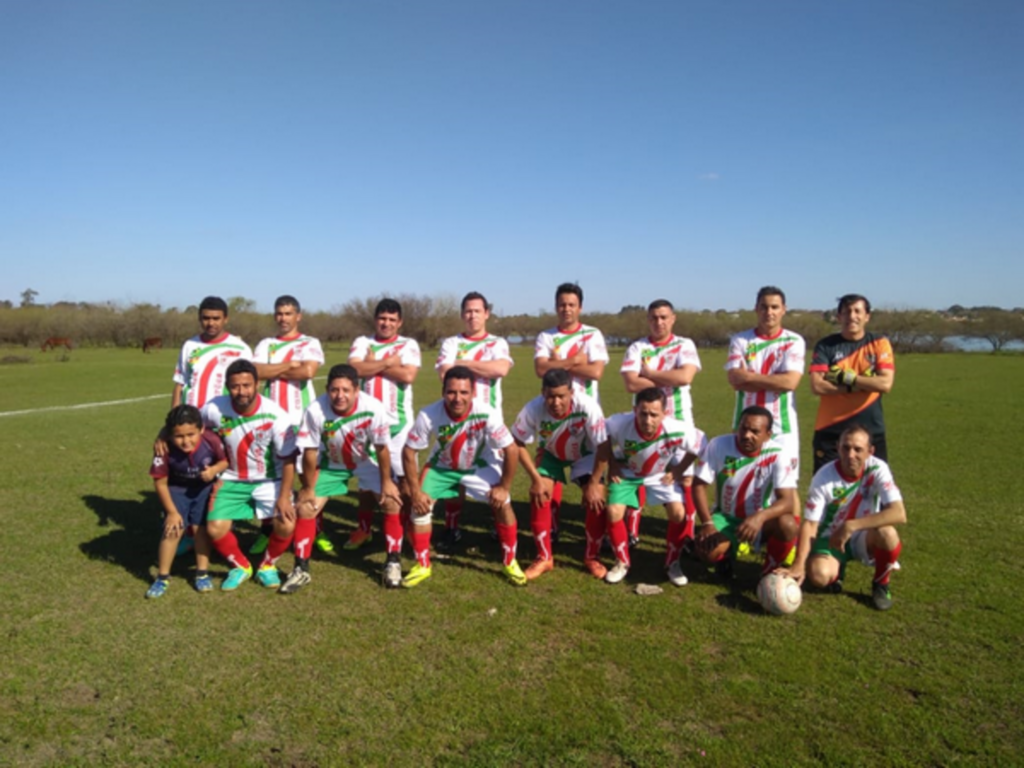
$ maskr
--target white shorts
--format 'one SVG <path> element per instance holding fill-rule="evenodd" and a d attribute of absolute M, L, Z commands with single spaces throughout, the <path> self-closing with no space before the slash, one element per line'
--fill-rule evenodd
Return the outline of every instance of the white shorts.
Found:
<path fill-rule="evenodd" d="M 405 427 L 402 431 L 389 439 L 388 446 L 391 459 L 391 469 L 393 478 L 397 479 L 405 476 L 402 458 L 402 452 L 412 425 L 410 424 Z M 379 493 L 379 482 L 377 492 Z"/>

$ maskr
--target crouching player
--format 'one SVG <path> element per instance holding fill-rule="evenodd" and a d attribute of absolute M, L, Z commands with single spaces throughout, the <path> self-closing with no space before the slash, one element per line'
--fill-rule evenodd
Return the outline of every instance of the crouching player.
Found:
<path fill-rule="evenodd" d="M 633 411 L 614 415 L 606 420 L 608 438 L 598 449 L 592 478 L 584 490 L 584 503 L 601 506 L 605 504 L 604 489 L 598 481 L 608 469 L 609 481 L 606 514 L 608 533 L 617 562 L 603 577 L 610 584 L 620 583 L 627 574 L 631 563 L 628 545 L 628 534 L 624 518 L 627 508 L 639 506 L 638 491 L 644 486 L 649 502 L 664 504 L 669 523 L 666 538 L 667 547 L 665 565 L 669 581 L 678 587 L 688 583 L 679 562 L 686 522 L 682 481 L 684 471 L 697 458 L 696 435 L 684 422 L 665 415 L 666 401 L 664 392 L 659 387 L 650 387 L 637 393 Z"/>
<path fill-rule="evenodd" d="M 767 549 L 762 574 L 770 573 L 786 561 L 795 545 L 798 527 L 797 468 L 794 456 L 772 439 L 772 414 L 763 406 L 749 406 L 741 412 L 736 433 L 716 437 L 708 442 L 697 464 L 694 485 L 694 500 L 700 524 L 697 541 L 697 554 L 704 562 L 717 564 L 720 577 L 731 578 L 732 566 L 739 543 L 744 541 L 755 550 Z M 716 495 L 714 512 L 710 510 L 707 495 L 707 485 L 715 484 Z M 729 547 L 722 552 L 716 545 L 728 539 Z"/>
<path fill-rule="evenodd" d="M 413 587 L 431 576 L 430 549 L 433 507 L 436 500 L 455 498 L 462 487 L 471 499 L 489 503 L 493 510 L 498 537 L 503 549 L 503 572 L 512 584 L 523 586 L 528 582 L 516 558 L 517 524 L 511 504 L 510 491 L 519 456 L 518 450 L 503 450 L 513 445 L 513 439 L 497 412 L 473 399 L 475 375 L 464 366 L 454 366 L 446 372 L 443 381 L 443 397 L 420 411 L 403 449 L 405 476 L 411 488 L 413 515 L 413 547 L 417 562 L 402 581 L 403 587 Z M 417 453 L 430 445 L 433 439 L 434 446 L 421 477 L 418 468 Z M 494 455 L 502 457 L 500 468 L 495 462 Z"/>
<path fill-rule="evenodd" d="M 290 417 L 274 403 L 257 393 L 258 375 L 254 364 L 246 360 L 237 360 L 227 368 L 226 379 L 229 395 L 215 397 L 202 408 L 204 424 L 218 434 L 223 441 L 229 464 L 214 492 L 207 521 L 207 529 L 214 549 L 231 564 L 232 568 L 221 586 L 224 591 L 235 590 L 254 574 L 251 564 L 241 551 L 232 529 L 232 521 L 250 519 L 255 515 L 258 520 L 273 519 L 273 529 L 256 577 L 261 586 L 277 589 L 281 584 L 275 562 L 288 549 L 294 530 L 295 510 L 292 502 L 296 452 L 294 431 Z"/>
<path fill-rule="evenodd" d="M 298 439 L 303 465 L 294 541 L 296 564 L 281 588 L 281 594 L 291 594 L 310 582 L 309 563 L 311 548 L 316 532 L 316 519 L 330 497 L 347 493 L 350 480 L 357 477 L 361 492 L 371 492 L 383 511 L 387 553 L 382 583 L 387 587 L 398 587 L 401 579 L 400 555 L 403 533 L 399 515 L 401 500 L 398 490 L 391 477 L 390 436 L 390 421 L 381 402 L 372 396 L 359 391 L 358 373 L 351 365 L 341 364 L 331 368 L 328 375 L 327 392 L 312 403 L 306 411 Z"/>
<path fill-rule="evenodd" d="M 168 446 L 164 456 L 154 456 L 150 470 L 158 497 L 164 510 L 163 533 L 158 552 L 158 576 L 146 593 L 146 598 L 160 598 L 169 587 L 170 569 L 183 533 L 191 528 L 195 530 L 196 573 L 194 585 L 198 592 L 212 592 L 213 585 L 208 573 L 210 545 L 205 529 L 207 508 L 215 478 L 229 466 L 220 439 L 210 431 L 204 431 L 200 411 L 192 405 L 180 405 L 173 408 L 167 416 L 163 433 L 167 436 Z"/>
<path fill-rule="evenodd" d="M 839 459 L 824 466 L 813 476 L 800 529 L 796 557 L 792 567 L 778 570 L 802 584 L 806 577 L 813 586 L 841 591 L 846 561 L 853 558 L 875 568 L 871 599 L 878 610 L 889 610 L 893 603 L 889 582 L 892 571 L 897 570 L 902 545 L 895 527 L 906 522 L 906 513 L 901 494 L 894 481 L 888 464 L 875 456 L 870 434 L 862 425 L 848 427 L 841 435 L 838 444 Z"/>
<path fill-rule="evenodd" d="M 551 500 L 555 482 L 564 482 L 567 468 L 571 480 L 582 487 L 590 482 L 596 449 L 607 439 L 603 413 L 597 402 L 584 394 L 574 393 L 570 374 L 566 370 L 551 369 L 542 376 L 542 394 L 529 402 L 519 413 L 511 431 L 519 451 L 519 461 L 531 478 L 531 525 L 537 552 L 536 561 L 525 570 L 526 579 L 533 580 L 554 568 L 551 540 L 552 517 Z M 592 573 L 599 568 L 602 578 L 606 570 L 597 560 L 598 551 L 605 532 L 604 515 L 599 508 L 585 506 L 587 545 L 584 563 Z M 535 462 L 526 446 L 536 440 L 538 444 Z"/>

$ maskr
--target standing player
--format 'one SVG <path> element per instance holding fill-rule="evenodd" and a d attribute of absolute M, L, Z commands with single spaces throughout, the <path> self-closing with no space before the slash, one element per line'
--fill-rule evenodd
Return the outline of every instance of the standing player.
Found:
<path fill-rule="evenodd" d="M 325 359 L 320 341 L 299 331 L 302 316 L 300 303 L 294 296 L 284 295 L 277 298 L 274 305 L 274 318 L 279 330 L 278 336 L 263 339 L 257 346 L 253 357 L 263 388 L 263 394 L 288 414 L 297 433 L 302 420 L 304 411 L 316 399 L 312 380 Z M 259 537 L 249 550 L 250 554 L 262 554 L 266 548 L 272 525 L 266 521 Z M 323 532 L 316 535 L 317 546 L 324 552 L 333 551 L 333 545 Z"/>
<path fill-rule="evenodd" d="M 404 473 L 413 497 L 413 547 L 417 562 L 402 581 L 403 587 L 413 587 L 431 576 L 430 547 L 432 528 L 432 510 L 435 500 L 453 498 L 462 487 L 470 498 L 490 504 L 503 553 L 503 574 L 516 586 L 526 585 L 527 580 L 516 558 L 517 526 L 511 503 L 510 491 L 519 456 L 518 450 L 504 450 L 513 446 L 513 439 L 496 411 L 473 400 L 475 377 L 466 367 L 454 366 L 444 376 L 442 399 L 421 410 L 403 448 Z M 418 468 L 417 453 L 430 445 L 433 440 L 434 446 L 421 477 Z M 502 458 L 500 466 L 494 461 L 499 454 Z"/>
<path fill-rule="evenodd" d="M 565 370 L 548 370 L 542 380 L 542 394 L 528 402 L 520 412 L 511 430 L 519 451 L 519 461 L 531 478 L 531 525 L 538 557 L 525 571 L 526 579 L 534 579 L 555 568 L 550 542 L 551 532 L 551 497 L 555 481 L 564 482 L 567 468 L 571 481 L 583 487 L 590 482 L 593 471 L 595 451 L 607 439 L 603 414 L 597 402 L 585 395 L 573 392 L 570 375 Z M 605 531 L 604 516 L 599 508 L 585 505 L 585 521 L 587 541 L 584 564 L 594 574 L 603 577 L 606 569 L 596 559 Z M 535 462 L 527 446 L 536 440 L 538 444 Z"/>
<path fill-rule="evenodd" d="M 798 523 L 797 473 L 787 450 L 771 440 L 773 417 L 764 406 L 753 405 L 743 409 L 736 432 L 714 438 L 708 442 L 696 466 L 694 496 L 698 516 L 701 522 L 697 551 L 702 561 L 719 563 L 719 574 L 731 578 L 733 560 L 740 543 L 745 542 L 756 550 L 765 545 L 766 553 L 762 574 L 770 573 L 785 562 L 795 545 Z M 731 543 L 727 551 L 713 558 L 711 550 L 724 537 Z M 716 491 L 715 508 L 711 512 L 706 487 L 713 483 Z"/>
<path fill-rule="evenodd" d="M 696 348 L 692 340 L 674 334 L 675 313 L 672 303 L 665 299 L 658 299 L 649 304 L 647 317 L 650 334 L 647 338 L 635 341 L 627 349 L 620 370 L 627 392 L 635 394 L 649 387 L 658 387 L 664 393 L 666 400 L 666 415 L 684 422 L 691 427 L 695 427 L 690 386 L 701 366 Z M 686 514 L 682 536 L 684 541 L 693 539 L 693 528 L 692 471 L 683 477 L 684 503 Z M 645 501 L 642 489 L 637 507 L 628 509 L 626 518 L 630 545 L 635 545 L 639 541 L 640 511 Z"/>
<path fill-rule="evenodd" d="M 242 553 L 231 529 L 233 520 L 273 519 L 273 532 L 256 576 L 261 586 L 277 589 L 281 584 L 275 562 L 289 547 L 295 527 L 295 510 L 292 502 L 296 452 L 295 435 L 288 415 L 275 404 L 258 393 L 258 375 L 254 364 L 247 360 L 237 360 L 227 368 L 226 378 L 229 395 L 214 398 L 201 409 L 205 426 L 220 435 L 230 464 L 215 492 L 208 515 L 207 529 L 214 549 L 233 566 L 221 588 L 226 591 L 234 590 L 253 575 L 252 565 Z"/>
<path fill-rule="evenodd" d="M 384 298 L 376 305 L 374 316 L 376 333 L 373 337 L 361 336 L 354 341 L 350 349 L 348 362 L 356 370 L 362 381 L 362 390 L 383 403 L 391 423 L 389 448 L 392 457 L 399 456 L 413 422 L 413 385 L 421 364 L 421 351 L 416 340 L 398 335 L 403 323 L 401 304 L 394 299 Z M 358 548 L 372 539 L 371 528 L 374 504 L 373 493 L 361 492 L 358 515 L 359 527 L 353 532 L 345 546 L 346 550 Z M 408 488 L 402 476 L 404 472 L 401 461 L 393 461 L 392 470 L 398 478 L 404 500 L 405 514 L 408 514 L 409 496 Z"/>
<path fill-rule="evenodd" d="M 382 575 L 385 587 L 398 587 L 401 580 L 400 554 L 403 532 L 399 518 L 400 496 L 392 480 L 389 424 L 382 402 L 358 390 L 358 377 L 353 367 L 343 364 L 332 367 L 328 376 L 327 391 L 308 408 L 298 440 L 303 462 L 302 489 L 299 494 L 298 515 L 295 531 L 296 566 L 280 589 L 283 594 L 291 594 L 310 582 L 309 559 L 316 518 L 330 496 L 345 494 L 352 476 L 358 478 L 360 490 L 372 493 L 384 512 L 384 528 L 387 545 L 387 561 Z"/>
<path fill-rule="evenodd" d="M 610 359 L 607 351 L 605 339 L 600 330 L 581 323 L 579 318 L 583 307 L 583 290 L 578 284 L 564 283 L 557 287 L 555 295 L 557 326 L 538 334 L 535 344 L 534 366 L 536 375 L 541 378 L 550 370 L 556 369 L 565 370 L 571 375 L 574 392 L 580 392 L 600 402 L 598 384 Z M 562 483 L 556 482 L 552 496 L 553 536 L 556 540 L 562 495 Z"/>
<path fill-rule="evenodd" d="M 501 381 L 509 372 L 514 364 L 506 340 L 488 333 L 486 324 L 490 317 L 491 308 L 484 296 L 477 292 L 469 292 L 463 298 L 461 304 L 461 316 L 464 326 L 463 333 L 442 340 L 435 368 L 442 381 L 447 371 L 456 365 L 464 366 L 476 376 L 474 399 L 496 410 L 503 417 Z M 462 494 L 457 498 L 445 502 L 445 530 L 442 542 L 445 548 L 452 548 L 462 537 L 458 526 L 462 503 Z"/>
<path fill-rule="evenodd" d="M 871 306 L 869 300 L 858 294 L 847 294 L 839 299 L 837 315 L 841 328 L 840 333 L 828 336 L 816 343 L 810 368 L 811 392 L 820 397 L 813 443 L 815 472 L 837 458 L 836 448 L 839 436 L 846 428 L 855 424 L 863 426 L 870 434 L 876 457 L 888 462 L 884 417 L 881 399 L 893 386 L 895 375 L 893 350 L 887 337 L 867 332 L 866 327 L 870 320 Z"/>
<path fill-rule="evenodd" d="M 741 413 L 749 406 L 757 405 L 766 408 L 773 417 L 773 439 L 795 460 L 799 463 L 799 436 L 794 394 L 803 374 L 806 347 L 804 339 L 799 335 L 782 327 L 782 321 L 786 313 L 785 293 L 775 286 L 761 287 L 757 295 L 755 310 L 757 318 L 757 327 L 731 336 L 728 358 L 725 366 L 729 383 L 737 393 L 733 422 L 733 430 L 739 427 Z"/>
<path fill-rule="evenodd" d="M 679 563 L 685 514 L 681 482 L 684 470 L 696 459 L 698 451 L 692 427 L 677 419 L 666 416 L 665 394 L 659 387 L 648 387 L 637 394 L 633 411 L 610 416 L 606 422 L 608 438 L 598 449 L 592 478 L 584 490 L 584 502 L 594 506 L 605 506 L 604 488 L 598 483 L 608 469 L 609 481 L 606 509 L 608 532 L 617 562 L 603 577 L 610 585 L 620 582 L 627 574 L 631 563 L 624 517 L 627 507 L 638 507 L 638 490 L 643 487 L 651 501 L 664 505 L 670 524 L 667 531 L 665 568 L 671 584 L 682 586 L 688 583 Z M 600 571 L 590 570 L 596 577 Z"/>
<path fill-rule="evenodd" d="M 861 425 L 852 425 L 839 438 L 839 459 L 828 464 L 818 471 L 812 480 L 799 533 L 796 557 L 792 567 L 779 570 L 801 583 L 807 578 L 818 588 L 830 587 L 835 593 L 841 590 L 847 560 L 856 559 L 875 568 L 871 599 L 878 610 L 888 610 L 893 604 L 889 577 L 898 566 L 902 545 L 895 527 L 906 522 L 906 513 L 901 494 L 893 479 L 889 465 L 875 456 L 869 431 Z"/>
<path fill-rule="evenodd" d="M 238 359 L 251 360 L 253 356 L 251 349 L 243 340 L 225 331 L 228 321 L 228 306 L 223 299 L 209 295 L 201 302 L 198 313 L 202 332 L 183 343 L 173 378 L 172 408 L 184 403 L 201 409 L 209 400 L 222 394 L 225 390 L 226 370 L 231 363 Z"/>

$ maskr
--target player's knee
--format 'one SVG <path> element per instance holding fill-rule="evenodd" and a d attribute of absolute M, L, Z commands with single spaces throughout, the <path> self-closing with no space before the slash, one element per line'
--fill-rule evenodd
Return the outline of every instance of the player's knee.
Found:
<path fill-rule="evenodd" d="M 608 522 L 613 523 L 619 522 L 624 518 L 626 509 L 625 505 L 618 504 L 614 505 L 606 505 L 606 513 Z"/>
<path fill-rule="evenodd" d="M 666 514 L 669 521 L 675 523 L 684 523 L 686 515 L 685 509 L 681 503 L 671 503 L 666 505 L 665 504 Z"/>
<path fill-rule="evenodd" d="M 227 534 L 230 530 L 231 525 L 229 520 L 216 520 L 207 522 L 207 531 L 211 540 L 218 540 Z"/>
<path fill-rule="evenodd" d="M 809 560 L 807 570 L 807 578 L 811 585 L 818 588 L 822 588 L 826 587 L 837 579 L 839 575 L 839 565 L 838 561 L 830 557 L 814 557 Z"/>
<path fill-rule="evenodd" d="M 423 515 L 414 515 L 410 518 L 413 525 L 418 528 L 429 527 L 432 525 L 432 513 L 428 513 Z"/>
<path fill-rule="evenodd" d="M 786 514 L 781 516 L 777 519 L 778 531 L 775 536 L 783 541 L 789 541 L 797 537 L 799 530 L 799 524 L 794 516 L 790 514 Z"/>
<path fill-rule="evenodd" d="M 868 543 L 872 549 L 880 548 L 889 551 L 896 549 L 900 542 L 899 536 L 895 527 L 891 526 L 885 526 L 872 531 Z"/>

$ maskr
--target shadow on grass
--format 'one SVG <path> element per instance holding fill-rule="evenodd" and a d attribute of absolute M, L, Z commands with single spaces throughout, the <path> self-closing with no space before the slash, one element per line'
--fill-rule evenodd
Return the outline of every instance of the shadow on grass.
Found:
<path fill-rule="evenodd" d="M 97 525 L 103 529 L 110 529 L 95 538 L 80 544 L 80 550 L 91 559 L 100 560 L 119 565 L 141 581 L 148 583 L 151 579 L 150 568 L 155 564 L 160 534 L 161 508 L 155 492 L 141 492 L 141 500 L 125 499 L 111 499 L 94 495 L 84 495 L 81 500 L 97 515 Z"/>

